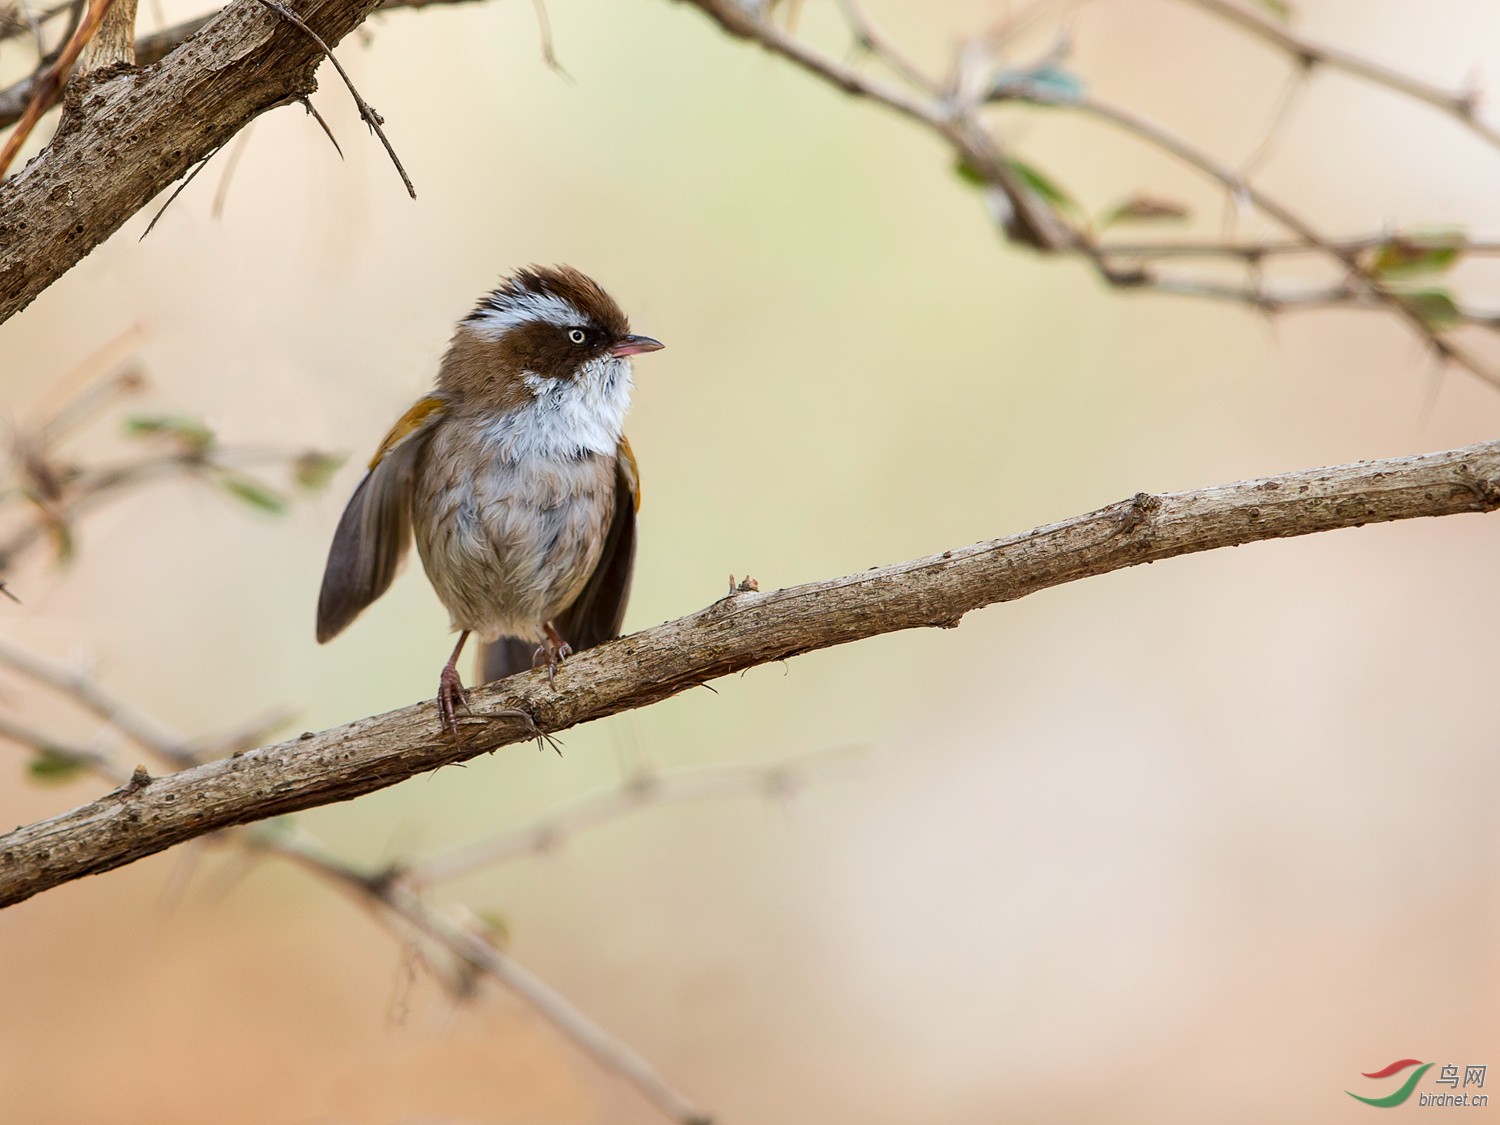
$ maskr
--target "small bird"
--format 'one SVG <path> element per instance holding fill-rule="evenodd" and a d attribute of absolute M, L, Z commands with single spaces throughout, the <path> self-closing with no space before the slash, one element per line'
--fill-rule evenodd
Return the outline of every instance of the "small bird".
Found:
<path fill-rule="evenodd" d="M 414 533 L 420 559 L 460 638 L 441 674 L 437 703 L 441 728 L 457 737 L 457 708 L 467 701 L 457 662 L 470 633 L 486 643 L 478 666 L 485 682 L 546 662 L 551 677 L 565 656 L 619 635 L 633 570 L 640 491 L 637 463 L 622 428 L 632 388 L 632 356 L 662 349 L 660 341 L 632 333 L 620 307 L 599 285 L 571 266 L 532 267 L 506 278 L 459 323 L 439 370 L 436 390 L 411 406 L 385 437 L 341 517 L 329 553 L 317 608 L 317 640 L 328 642 L 389 587 Z"/>

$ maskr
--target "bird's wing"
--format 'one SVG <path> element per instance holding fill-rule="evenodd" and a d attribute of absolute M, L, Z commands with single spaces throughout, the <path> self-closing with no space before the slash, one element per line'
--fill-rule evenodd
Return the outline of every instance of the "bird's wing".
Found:
<path fill-rule="evenodd" d="M 617 458 L 614 509 L 600 558 L 579 597 L 552 623 L 575 652 L 603 643 L 618 636 L 624 617 L 632 577 L 636 544 L 636 516 L 640 503 L 639 471 L 628 441 L 622 438 Z M 482 648 L 479 660 L 480 682 L 490 682 L 531 668 L 535 645 L 512 638 L 503 638 Z"/>
<path fill-rule="evenodd" d="M 415 466 L 436 423 L 442 418 L 446 403 L 437 396 L 426 396 L 413 405 L 394 426 L 371 460 L 369 470 L 350 500 L 337 526 L 327 561 L 317 609 L 317 639 L 321 643 L 332 639 L 389 587 L 411 541 L 411 497 Z"/>

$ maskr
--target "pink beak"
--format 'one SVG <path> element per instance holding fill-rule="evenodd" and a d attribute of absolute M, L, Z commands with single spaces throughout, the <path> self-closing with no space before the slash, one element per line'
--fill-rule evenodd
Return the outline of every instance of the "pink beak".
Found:
<path fill-rule="evenodd" d="M 617 358 L 621 358 L 661 350 L 665 345 L 653 338 L 640 335 L 629 335 L 619 339 L 609 349 L 610 354 Z"/>

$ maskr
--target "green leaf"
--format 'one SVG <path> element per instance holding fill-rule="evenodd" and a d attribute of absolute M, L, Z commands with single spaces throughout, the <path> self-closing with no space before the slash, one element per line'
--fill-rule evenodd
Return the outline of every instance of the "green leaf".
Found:
<path fill-rule="evenodd" d="M 314 450 L 310 450 L 297 456 L 293 463 L 293 479 L 299 487 L 312 491 L 320 490 L 326 487 L 334 474 L 347 460 L 347 455 L 326 453 Z"/>
<path fill-rule="evenodd" d="M 49 784 L 61 784 L 69 782 L 84 773 L 87 767 L 83 762 L 69 754 L 52 748 L 44 747 L 37 752 L 28 765 L 28 773 L 35 782 Z"/>
<path fill-rule="evenodd" d="M 1291 22 L 1293 11 L 1290 5 L 1283 0 L 1258 0 L 1259 4 L 1282 22 Z"/>
<path fill-rule="evenodd" d="M 190 451 L 205 453 L 212 448 L 216 440 L 213 431 L 201 422 L 184 416 L 170 415 L 132 415 L 125 419 L 125 433 L 134 437 L 166 437 L 177 441 Z"/>
<path fill-rule="evenodd" d="M 70 525 L 62 519 L 52 518 L 47 521 L 47 531 L 54 547 L 54 564 L 61 568 L 72 562 L 76 554 L 76 542 Z"/>
<path fill-rule="evenodd" d="M 1049 63 L 1027 71 L 1009 74 L 1003 73 L 997 78 L 996 86 L 1002 88 L 1010 87 L 1022 93 L 1032 91 L 1044 104 L 1051 101 L 1075 102 L 1082 98 L 1085 92 L 1084 82 L 1076 75 L 1054 64 Z"/>
<path fill-rule="evenodd" d="M 1461 322 L 1463 313 L 1449 290 L 1437 287 L 1425 288 L 1399 291 L 1401 297 L 1405 299 L 1422 321 L 1432 328 L 1448 327 Z"/>
<path fill-rule="evenodd" d="M 985 187 L 988 182 L 982 173 L 971 163 L 961 156 L 956 159 L 953 170 L 960 180 L 971 187 Z"/>
<path fill-rule="evenodd" d="M 1187 220 L 1192 214 L 1186 205 L 1162 198 L 1140 195 L 1126 199 L 1102 215 L 1097 222 L 1097 229 L 1102 230 L 1117 223 L 1138 222 L 1175 222 Z"/>
<path fill-rule="evenodd" d="M 1034 166 L 1014 158 L 1006 158 L 1006 165 L 1024 185 L 1056 209 L 1069 213 L 1081 219 L 1083 214 L 1080 204 L 1053 180 Z M 964 158 L 960 157 L 953 166 L 954 173 L 966 184 L 976 187 L 987 187 L 991 183 L 980 171 Z"/>
<path fill-rule="evenodd" d="M 1459 230 L 1441 230 L 1394 236 L 1379 247 L 1375 254 L 1370 267 L 1373 272 L 1383 277 L 1393 278 L 1445 272 L 1460 260 L 1466 241 L 1465 233 Z"/>
<path fill-rule="evenodd" d="M 225 472 L 218 476 L 218 482 L 227 493 L 251 507 L 273 515 L 283 514 L 287 509 L 287 502 L 283 497 L 252 479 Z"/>
<path fill-rule="evenodd" d="M 1047 202 L 1058 209 L 1081 217 L 1082 209 L 1073 197 L 1052 179 L 1034 166 L 1015 158 L 1007 158 L 1006 164 L 1026 186 Z"/>
<path fill-rule="evenodd" d="M 486 931 L 487 940 L 497 948 L 503 948 L 509 944 L 511 939 L 511 927 L 505 918 L 497 913 L 490 911 L 479 911 L 474 915 Z"/>

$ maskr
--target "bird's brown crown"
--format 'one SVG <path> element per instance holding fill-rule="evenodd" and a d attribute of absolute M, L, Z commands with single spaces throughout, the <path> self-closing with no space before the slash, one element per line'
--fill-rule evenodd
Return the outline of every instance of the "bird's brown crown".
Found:
<path fill-rule="evenodd" d="M 439 389 L 454 398 L 507 409 L 528 397 L 522 381 L 528 375 L 550 380 L 574 378 L 590 361 L 598 359 L 629 332 L 628 321 L 620 307 L 597 283 L 571 266 L 530 266 L 502 280 L 460 323 L 439 375 Z"/>

